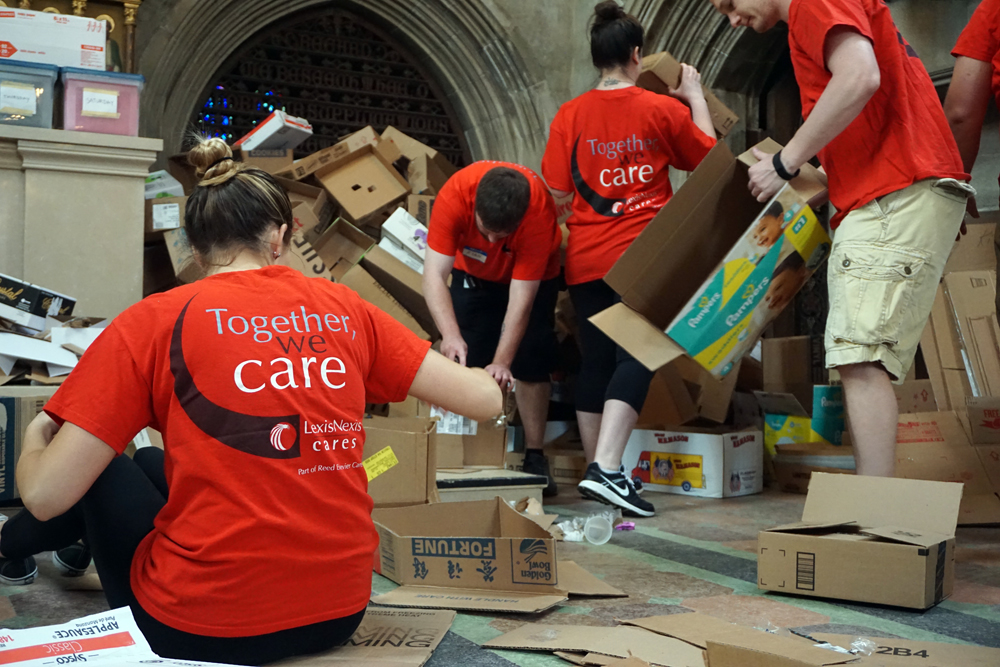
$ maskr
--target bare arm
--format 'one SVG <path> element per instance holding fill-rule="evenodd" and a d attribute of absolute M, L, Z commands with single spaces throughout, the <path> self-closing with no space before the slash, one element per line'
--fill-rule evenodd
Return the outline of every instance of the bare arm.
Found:
<path fill-rule="evenodd" d="M 677 89 L 669 88 L 669 94 L 687 103 L 691 110 L 693 122 L 708 136 L 714 139 L 716 135 L 714 127 L 701 84 L 701 75 L 694 67 L 682 63 L 681 78 Z"/>
<path fill-rule="evenodd" d="M 853 122 L 880 87 L 880 71 L 871 42 L 859 33 L 845 27 L 834 29 L 828 34 L 824 50 L 827 68 L 831 73 L 831 79 L 807 120 L 781 152 L 782 161 L 787 171 L 793 173 L 814 156 Z M 750 168 L 750 190 L 759 201 L 766 201 L 780 189 L 784 182 L 775 172 L 771 156 L 760 151 L 754 151 L 760 162 Z"/>
<path fill-rule="evenodd" d="M 78 502 L 116 455 L 115 451 L 101 440 L 78 426 L 68 422 L 60 428 L 44 411 L 31 422 L 25 432 L 24 447 L 16 469 L 18 487 L 25 506 L 36 519 L 46 521 L 64 513 Z"/>
<path fill-rule="evenodd" d="M 433 319 L 442 336 L 441 350 L 444 356 L 462 365 L 466 363 L 467 346 L 460 332 L 447 282 L 454 264 L 454 257 L 442 254 L 427 247 L 425 254 L 424 270 L 422 284 L 425 298 Z"/>
<path fill-rule="evenodd" d="M 964 170 L 971 173 L 978 154 L 983 123 L 988 109 L 991 88 L 992 64 L 966 57 L 958 57 L 944 105 L 944 109 L 962 157 Z"/>
<path fill-rule="evenodd" d="M 503 409 L 503 395 L 496 381 L 485 370 L 466 368 L 447 359 L 433 350 L 429 350 L 421 365 L 409 390 L 410 395 L 431 404 L 478 421 L 487 421 L 499 415 Z"/>
<path fill-rule="evenodd" d="M 512 280 L 510 286 L 508 304 L 498 345 L 491 365 L 486 369 L 496 380 L 502 389 L 506 389 L 512 378 L 510 368 L 527 327 L 533 303 L 541 281 Z"/>

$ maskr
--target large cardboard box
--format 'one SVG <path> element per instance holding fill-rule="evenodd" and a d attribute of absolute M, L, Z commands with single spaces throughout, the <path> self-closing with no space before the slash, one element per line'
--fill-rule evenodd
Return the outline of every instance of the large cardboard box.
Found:
<path fill-rule="evenodd" d="M 379 135 L 372 127 L 368 126 L 348 136 L 336 144 L 294 162 L 288 170 L 279 174 L 287 178 L 300 181 L 332 162 L 339 159 L 368 145 L 374 146 L 376 151 L 390 164 L 396 161 L 401 155 L 393 142 L 384 142 Z"/>
<path fill-rule="evenodd" d="M 104 71 L 106 66 L 106 43 L 107 25 L 104 21 L 80 16 L 4 7 L 0 7 L 0 60 L 13 60 L 47 64 L 62 67 L 75 67 Z"/>
<path fill-rule="evenodd" d="M 636 83 L 643 88 L 661 94 L 668 94 L 669 89 L 679 87 L 681 76 L 681 64 L 667 52 L 663 52 L 644 56 L 642 63 L 642 71 Z M 704 84 L 702 88 L 712 118 L 713 126 L 720 137 L 725 137 L 739 121 L 739 117 L 725 106 Z"/>
<path fill-rule="evenodd" d="M 765 338 L 761 340 L 762 390 L 767 393 L 793 394 L 802 406 L 810 405 L 813 398 L 813 388 L 815 384 L 811 370 L 811 338 L 807 336 Z"/>
<path fill-rule="evenodd" d="M 436 435 L 434 422 L 425 418 L 394 418 L 372 417 L 364 421 L 366 437 L 363 458 L 367 460 L 387 448 L 391 449 L 393 457 L 399 462 L 369 482 L 368 492 L 375 502 L 375 507 L 396 507 L 431 503 L 440 501 L 436 485 Z"/>
<path fill-rule="evenodd" d="M 144 232 L 146 241 L 154 240 L 162 237 L 164 231 L 184 227 L 184 219 L 187 197 L 165 197 L 145 200 Z"/>
<path fill-rule="evenodd" d="M 411 314 L 429 335 L 433 342 L 441 338 L 423 294 L 422 275 L 380 247 L 376 246 L 369 249 L 362 258 L 361 265 Z"/>
<path fill-rule="evenodd" d="M 966 404 L 973 445 L 983 445 L 1000 444 L 1000 397 L 994 396 L 987 397 L 970 397 L 966 400 Z"/>
<path fill-rule="evenodd" d="M 377 281 L 358 264 L 347 271 L 340 282 L 358 293 L 361 298 L 376 306 L 404 325 L 420 338 L 428 340 L 429 336 L 407 310 Z"/>
<path fill-rule="evenodd" d="M 318 222 L 319 228 L 312 230 L 307 230 L 306 236 L 311 242 L 315 240 L 314 236 L 323 232 L 333 221 L 336 215 L 337 207 L 323 188 L 316 187 L 297 181 L 281 177 L 275 177 L 276 181 L 284 188 L 294 209 L 300 203 L 306 206 Z"/>
<path fill-rule="evenodd" d="M 36 331 L 42 331 L 45 327 L 46 317 L 50 315 L 71 315 L 76 304 L 76 298 L 47 289 L 4 274 L 0 274 L 0 318 L 8 320 L 22 327 Z"/>
<path fill-rule="evenodd" d="M 24 432 L 28 425 L 42 410 L 46 402 L 56 391 L 56 387 L 15 387 L 5 386 L 0 388 L 0 500 L 7 501 L 19 497 L 15 476 L 16 466 L 22 449 Z"/>
<path fill-rule="evenodd" d="M 388 126 L 381 134 L 382 139 L 394 145 L 402 155 L 412 162 L 416 160 L 422 155 L 428 157 L 434 164 L 439 172 L 447 178 L 454 174 L 458 169 L 440 152 L 406 134 L 394 127 Z"/>
<path fill-rule="evenodd" d="M 1000 212 L 982 212 L 979 221 L 970 220 L 967 229 L 967 234 L 961 237 L 954 246 L 944 270 L 944 274 L 960 271 L 996 270 L 997 262 L 995 247 L 996 220 L 1000 218 Z"/>
<path fill-rule="evenodd" d="M 756 224 L 762 208 L 747 189 L 749 167 L 757 161 L 749 151 L 736 159 L 724 143 L 715 146 L 669 202 L 661 210 L 605 276 L 605 280 L 622 298 L 622 302 L 592 317 L 590 321 L 652 371 L 686 354 L 685 346 L 717 378 L 730 372 L 741 354 L 750 350 L 765 326 L 817 264 L 823 254 L 817 241 L 822 230 L 802 207 L 787 220 L 781 215 L 780 226 Z M 818 171 L 806 166 L 778 199 L 798 198 L 798 206 L 825 201 L 826 191 Z M 775 243 L 756 263 L 743 256 L 727 271 L 719 266 L 737 246 L 752 254 L 754 232 L 763 226 L 766 233 L 756 238 Z M 693 295 L 705 293 L 706 303 L 695 300 L 696 312 L 673 328 L 679 333 L 688 320 L 696 324 L 677 341 L 665 333 L 691 301 Z M 769 139 L 757 147 L 772 153 L 781 147 Z M 774 284 L 780 286 L 780 302 L 767 303 Z M 775 277 L 788 274 L 796 278 L 786 287 Z M 709 295 L 705 288 L 715 280 L 721 289 Z M 705 330 L 708 320 L 718 321 L 718 330 Z M 791 261 L 798 256 L 801 266 Z"/>
<path fill-rule="evenodd" d="M 278 262 L 295 270 L 310 278 L 320 278 L 328 280 L 332 279 L 330 269 L 305 237 L 302 232 L 297 232 L 292 235 L 288 250 L 282 255 Z"/>
<path fill-rule="evenodd" d="M 402 208 L 397 208 L 382 225 L 382 241 L 388 241 L 408 254 L 422 266 L 425 258 L 428 231 L 427 227 Z M 384 246 L 380 242 L 380 248 Z"/>
<path fill-rule="evenodd" d="M 409 163 L 407 170 L 407 180 L 412 188 L 413 193 L 419 195 L 436 195 L 447 182 L 449 175 L 446 171 L 441 169 L 436 161 L 426 155 L 420 155 Z"/>
<path fill-rule="evenodd" d="M 530 519 L 520 514 L 501 499 L 374 510 L 373 519 L 380 538 L 377 572 L 405 587 L 437 587 L 525 593 L 537 595 L 559 595 L 556 544 L 549 533 Z M 377 604 L 387 604 L 383 598 Z"/>
<path fill-rule="evenodd" d="M 431 657 L 434 651 L 447 634 L 456 614 L 449 610 L 428 610 L 388 609 L 369 606 L 358 628 L 346 643 L 325 653 L 289 659 L 279 663 L 284 667 L 334 667 L 340 665 L 349 665 L 353 667 L 422 667 Z"/>
<path fill-rule="evenodd" d="M 314 248 L 329 268 L 334 280 L 341 281 L 348 271 L 360 262 L 365 253 L 375 245 L 375 240 L 368 236 L 345 220 L 339 218 L 312 242 Z"/>
<path fill-rule="evenodd" d="M 238 148 L 234 152 L 234 156 L 246 165 L 258 168 L 272 175 L 287 171 L 294 161 L 294 152 L 293 148 L 281 149 L 255 149 L 251 150 Z"/>
<path fill-rule="evenodd" d="M 507 450 L 507 429 L 496 425 L 477 421 L 431 406 L 428 415 L 437 421 L 438 447 L 438 469 L 483 468 L 504 468 Z"/>
<path fill-rule="evenodd" d="M 838 385 L 814 385 L 810 404 L 812 409 L 807 411 L 794 394 L 758 392 L 754 394 L 764 414 L 764 442 L 769 454 L 775 455 L 775 447 L 780 444 L 807 443 L 823 443 L 841 446 L 845 423 L 845 411 L 843 389 Z"/>
<path fill-rule="evenodd" d="M 758 538 L 758 588 L 797 595 L 866 602 L 926 610 L 951 595 L 954 583 L 954 537 L 962 491 L 960 484 L 862 476 L 814 473 L 811 480 L 801 522 L 761 531 Z"/>
<path fill-rule="evenodd" d="M 960 336 L 961 350 L 974 396 L 1000 396 L 1000 328 L 996 315 L 996 271 L 968 271 L 944 275 L 943 284 Z M 961 404 L 952 408 L 961 410 Z"/>
<path fill-rule="evenodd" d="M 233 146 L 244 151 L 267 150 L 283 151 L 287 149 L 293 149 L 314 134 L 313 129 L 308 120 L 290 115 L 280 109 L 275 110 L 248 133 L 237 141 Z M 291 166 L 288 161 L 285 166 Z"/>
<path fill-rule="evenodd" d="M 757 431 L 727 432 L 721 428 L 666 431 L 634 430 L 628 440 L 622 460 L 627 474 L 643 483 L 643 488 L 654 491 L 710 498 L 734 497 L 759 493 L 763 490 L 763 435 Z"/>
<path fill-rule="evenodd" d="M 854 474 L 856 466 L 853 448 L 849 446 L 840 446 L 823 443 L 806 442 L 776 445 L 776 453 L 771 460 L 775 480 L 780 490 L 790 493 L 807 494 L 809 483 L 812 473 Z"/>
<path fill-rule="evenodd" d="M 180 228 L 166 231 L 163 235 L 175 275 L 180 283 L 189 283 L 194 282 L 204 276 L 204 271 L 197 265 L 185 228 Z"/>
<path fill-rule="evenodd" d="M 426 227 L 429 227 L 433 207 L 436 195 L 414 195 L 412 194 L 407 197 L 407 212 L 413 217 Z"/>
<path fill-rule="evenodd" d="M 316 171 L 315 176 L 342 209 L 342 215 L 357 226 L 379 227 L 388 216 L 411 191 L 410 185 L 370 143 L 330 162 Z"/>

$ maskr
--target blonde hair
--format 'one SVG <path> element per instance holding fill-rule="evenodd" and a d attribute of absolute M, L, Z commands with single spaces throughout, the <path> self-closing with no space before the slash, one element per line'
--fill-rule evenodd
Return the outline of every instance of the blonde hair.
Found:
<path fill-rule="evenodd" d="M 199 137 L 196 144 L 188 153 L 188 162 L 193 166 L 200 181 L 187 202 L 185 213 L 185 224 L 189 241 L 203 263 L 217 265 L 229 264 L 241 250 L 247 249 L 264 254 L 266 250 L 264 236 L 275 227 L 288 226 L 283 242 L 287 245 L 290 241 L 293 217 L 288 196 L 271 175 L 259 169 L 234 160 L 232 150 L 222 139 Z"/>

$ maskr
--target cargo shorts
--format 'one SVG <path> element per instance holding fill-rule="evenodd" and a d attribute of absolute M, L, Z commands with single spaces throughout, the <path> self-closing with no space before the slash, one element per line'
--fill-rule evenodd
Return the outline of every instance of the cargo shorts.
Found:
<path fill-rule="evenodd" d="M 880 363 L 897 383 L 902 382 L 911 366 L 945 266 L 964 218 L 967 198 L 975 192 L 968 184 L 952 179 L 920 180 L 907 187 L 873 200 L 849 213 L 835 232 L 827 271 L 830 307 L 825 336 L 826 368 L 869 362 Z"/>

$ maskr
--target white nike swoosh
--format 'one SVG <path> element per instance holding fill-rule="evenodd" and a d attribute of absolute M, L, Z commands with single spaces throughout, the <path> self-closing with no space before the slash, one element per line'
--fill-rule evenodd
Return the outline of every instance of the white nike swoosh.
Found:
<path fill-rule="evenodd" d="M 608 478 L 602 473 L 601 476 L 604 481 L 614 489 L 616 493 L 617 493 L 624 498 L 628 498 L 628 491 L 627 487 L 624 491 L 618 487 L 615 483 Z"/>

